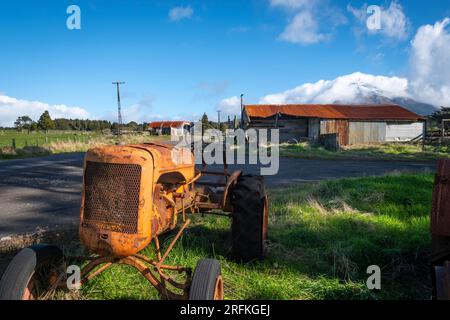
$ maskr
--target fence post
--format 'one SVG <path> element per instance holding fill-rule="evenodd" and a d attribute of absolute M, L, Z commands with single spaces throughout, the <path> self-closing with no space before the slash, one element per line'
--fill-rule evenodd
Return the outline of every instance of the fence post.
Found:
<path fill-rule="evenodd" d="M 16 149 L 16 139 L 14 138 L 12 138 L 12 148 L 15 149 Z"/>

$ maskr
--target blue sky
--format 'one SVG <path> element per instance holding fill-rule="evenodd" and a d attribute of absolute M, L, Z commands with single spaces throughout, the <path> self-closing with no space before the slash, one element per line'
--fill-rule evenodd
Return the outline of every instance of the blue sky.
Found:
<path fill-rule="evenodd" d="M 450 1 L 439 0 L 423 1 L 334 1 L 330 0 L 168 1 L 135 0 L 99 1 L 24 1 L 18 0 L 0 2 L 0 118 L 0 125 L 5 125 L 20 112 L 33 114 L 47 106 L 58 115 L 112 119 L 115 114 L 115 91 L 111 82 L 117 80 L 127 81 L 122 90 L 125 121 L 150 121 L 154 119 L 194 119 L 206 111 L 212 116 L 217 108 L 223 108 L 224 113 L 235 113 L 236 96 L 243 92 L 247 103 L 257 103 L 268 94 L 283 92 L 306 83 L 314 83 L 322 79 L 329 80 L 356 72 L 370 75 L 395 76 L 412 81 L 423 74 L 410 60 L 417 58 L 421 48 L 429 44 L 418 43 L 415 47 L 411 44 L 422 26 L 430 27 L 450 16 Z M 365 5 L 378 5 L 387 13 L 400 14 L 403 24 L 397 21 L 385 20 L 388 25 L 379 32 L 367 32 L 364 19 L 357 15 L 365 12 Z M 70 30 L 66 27 L 67 7 L 73 3 L 81 8 L 81 30 Z M 447 77 L 443 75 L 431 89 L 439 91 L 443 98 L 436 103 L 447 100 Z M 446 24 L 434 46 L 442 50 L 448 31 Z M 435 59 L 443 59 L 442 54 Z"/>

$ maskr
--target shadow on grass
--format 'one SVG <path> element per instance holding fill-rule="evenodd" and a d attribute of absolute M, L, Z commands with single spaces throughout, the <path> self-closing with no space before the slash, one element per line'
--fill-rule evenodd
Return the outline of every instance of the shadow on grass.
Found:
<path fill-rule="evenodd" d="M 247 281 L 262 281 L 267 274 L 282 281 L 285 273 L 295 274 L 300 278 L 304 278 L 305 291 L 312 290 L 323 290 L 318 294 L 311 293 L 313 297 L 324 299 L 424 299 L 429 297 L 431 290 L 427 262 L 427 256 L 429 252 L 429 241 L 427 231 L 416 235 L 414 228 L 408 231 L 400 231 L 397 226 L 386 226 L 381 223 L 361 220 L 347 216 L 335 216 L 319 227 L 300 221 L 293 225 L 272 226 L 269 230 L 269 251 L 266 260 L 247 264 L 240 264 L 228 259 L 230 244 L 230 236 L 228 230 L 217 231 L 201 225 L 192 228 L 183 240 L 182 250 L 194 252 L 196 257 L 217 257 L 227 268 L 238 270 L 244 273 L 260 274 L 260 276 L 249 275 Z M 267 280 L 267 289 L 262 286 L 246 294 L 245 299 L 285 299 L 287 287 L 272 285 Z M 368 276 L 366 270 L 369 265 L 379 265 L 382 270 L 383 291 L 371 292 L 365 288 L 365 282 Z"/>
<path fill-rule="evenodd" d="M 74 225 L 70 226 L 65 226 L 64 228 L 56 229 L 49 231 L 42 231 L 32 234 L 16 236 L 9 240 L 0 242 L 0 278 L 10 262 L 19 251 L 24 248 L 39 243 L 43 243 L 56 245 L 60 247 L 66 255 L 71 255 L 84 254 L 84 248 L 82 248 L 78 238 L 78 231 L 77 226 Z"/>

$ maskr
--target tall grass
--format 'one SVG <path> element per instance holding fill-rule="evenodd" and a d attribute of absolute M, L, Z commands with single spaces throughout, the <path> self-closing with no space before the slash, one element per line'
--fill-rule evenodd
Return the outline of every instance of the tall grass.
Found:
<path fill-rule="evenodd" d="M 0 130 L 0 147 L 13 147 L 13 139 L 17 148 L 21 148 L 29 146 L 39 147 L 52 142 L 63 141 L 79 141 L 85 142 L 90 139 L 99 137 L 103 134 L 96 132 L 63 131 L 57 130 L 52 130 L 47 132 L 41 131 L 32 132 L 28 133 L 25 131 L 20 132 L 15 130 Z"/>
<path fill-rule="evenodd" d="M 27 146 L 20 148 L 13 148 L 10 146 L 0 147 L 0 159 L 8 159 L 28 157 L 73 152 L 84 152 L 93 147 L 104 145 L 112 145 L 118 142 L 117 136 L 109 135 L 94 135 L 90 136 L 88 135 L 82 138 L 67 138 L 48 140 L 50 141 L 39 146 Z M 171 138 L 167 136 L 151 136 L 147 134 L 143 134 L 141 135 L 123 135 L 120 141 L 126 144 L 138 143 L 154 141 L 166 141 Z"/>

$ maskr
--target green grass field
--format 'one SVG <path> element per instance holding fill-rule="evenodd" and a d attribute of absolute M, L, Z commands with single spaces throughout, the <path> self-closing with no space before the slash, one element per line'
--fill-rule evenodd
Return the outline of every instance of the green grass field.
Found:
<path fill-rule="evenodd" d="M 83 142 L 87 141 L 92 138 L 100 136 L 100 134 L 96 133 L 77 132 L 71 131 L 49 131 L 48 133 L 42 132 L 20 132 L 13 130 L 0 130 L 0 147 L 9 147 L 13 145 L 13 140 L 15 138 L 16 148 L 22 148 L 26 146 L 42 146 L 49 143 L 63 141 L 78 141 Z"/>
<path fill-rule="evenodd" d="M 64 132 L 54 131 L 50 131 L 46 134 L 45 132 L 35 132 L 29 133 L 23 132 L 19 132 L 12 130 L 0 131 L 0 160 L 22 158 L 72 152 L 84 152 L 93 147 L 106 144 L 110 145 L 118 142 L 118 137 L 111 134 L 103 134 L 96 132 L 82 132 L 68 131 Z M 147 133 L 130 134 L 123 135 L 122 142 L 127 143 L 136 143 L 154 141 L 165 141 L 170 140 L 170 136 L 151 136 Z M 14 138 L 16 148 L 12 148 Z"/>
<path fill-rule="evenodd" d="M 414 145 L 402 143 L 388 143 L 376 145 L 348 146 L 344 147 L 340 150 L 336 151 L 331 151 L 326 149 L 320 145 L 311 144 L 306 142 L 295 144 L 284 144 L 280 145 L 280 156 L 313 159 L 347 159 L 370 160 L 394 160 L 417 161 L 430 161 L 435 160 L 440 157 L 450 157 L 450 146 L 426 146 L 423 150 L 421 145 Z"/>
<path fill-rule="evenodd" d="M 227 259 L 230 242 L 230 221 L 226 218 L 209 217 L 203 218 L 195 217 L 193 223 L 175 247 L 166 262 L 194 267 L 198 259 L 210 257 L 220 261 L 225 282 L 225 298 L 230 299 L 427 299 L 430 295 L 430 283 L 426 261 L 427 255 L 430 251 L 429 219 L 433 181 L 432 174 L 408 174 L 371 178 L 346 179 L 270 190 L 269 252 L 266 261 L 249 264 L 239 264 Z M 79 298 L 88 299 L 158 299 L 158 293 L 135 270 L 127 266 L 114 266 L 84 286 Z M 379 265 L 382 271 L 381 290 L 369 291 L 365 284 L 367 278 L 366 269 L 369 265 Z M 164 238 L 163 242 L 166 247 L 172 238 L 173 234 Z M 151 255 L 151 250 L 147 249 L 143 253 Z"/>

